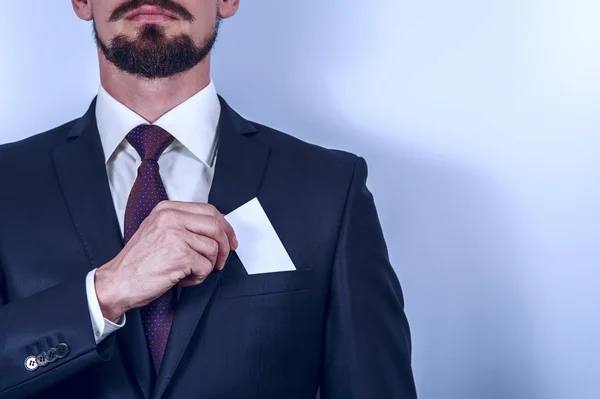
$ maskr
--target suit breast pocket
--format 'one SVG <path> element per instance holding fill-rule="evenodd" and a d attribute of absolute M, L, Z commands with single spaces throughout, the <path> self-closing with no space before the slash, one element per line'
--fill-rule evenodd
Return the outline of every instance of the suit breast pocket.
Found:
<path fill-rule="evenodd" d="M 219 297 L 224 299 L 229 298 L 272 294 L 299 291 L 307 288 L 309 284 L 312 270 L 297 270 L 293 271 L 278 272 L 250 275 L 240 275 L 240 274 L 225 276 L 221 279 L 221 284 Z"/>

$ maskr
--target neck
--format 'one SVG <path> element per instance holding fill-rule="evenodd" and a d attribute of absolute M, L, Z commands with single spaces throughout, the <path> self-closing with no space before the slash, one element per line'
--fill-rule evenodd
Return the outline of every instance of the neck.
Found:
<path fill-rule="evenodd" d="M 129 74 L 118 69 L 101 54 L 99 54 L 101 83 L 104 89 L 118 101 L 139 115 L 147 121 L 152 124 L 163 115 L 206 87 L 210 82 L 210 54 L 203 61 L 190 70 L 172 77 L 150 80 Z"/>

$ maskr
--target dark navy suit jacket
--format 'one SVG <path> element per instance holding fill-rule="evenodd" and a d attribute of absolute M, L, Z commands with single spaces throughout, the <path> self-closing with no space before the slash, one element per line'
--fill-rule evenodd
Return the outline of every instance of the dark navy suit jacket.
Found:
<path fill-rule="evenodd" d="M 401 288 L 390 262 L 372 195 L 366 187 L 367 167 L 364 159 L 345 152 L 321 148 L 242 118 L 221 99 L 222 111 L 219 127 L 219 150 L 209 202 L 226 214 L 257 196 L 298 270 L 248 276 L 235 251 L 230 254 L 224 270 L 213 272 L 202 284 L 182 290 L 159 376 L 153 376 L 139 311 L 128 311 L 126 326 L 96 346 L 86 299 L 85 276 L 92 269 L 103 265 L 120 253 L 123 243 L 109 188 L 102 148 L 95 120 L 95 102 L 83 117 L 42 134 L 0 147 L 0 398 L 222 398 L 231 399 L 260 398 L 313 399 L 320 387 L 321 398 L 416 399 L 411 366 L 411 344 Z M 71 349 L 66 357 L 31 372 L 24 367 L 25 358 L 48 350 L 63 342 Z"/>

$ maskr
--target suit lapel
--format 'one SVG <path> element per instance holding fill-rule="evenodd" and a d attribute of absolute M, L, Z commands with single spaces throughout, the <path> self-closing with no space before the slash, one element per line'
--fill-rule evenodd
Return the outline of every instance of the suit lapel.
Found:
<path fill-rule="evenodd" d="M 269 153 L 269 148 L 249 139 L 249 135 L 258 132 L 251 124 L 236 113 L 221 99 L 221 115 L 219 123 L 219 133 L 218 154 L 215 167 L 215 172 L 208 202 L 216 206 L 221 213 L 227 214 L 257 196 Z M 215 271 L 200 285 L 183 289 L 176 310 L 165 353 L 152 397 L 154 399 L 160 398 L 165 391 L 177 368 L 201 318 L 208 306 L 222 274 Z M 203 339 L 198 335 L 196 339 Z"/>
<path fill-rule="evenodd" d="M 65 143 L 55 148 L 54 153 L 54 162 L 64 197 L 81 240 L 85 248 L 91 267 L 96 268 L 111 260 L 122 249 L 122 240 L 109 187 L 102 147 L 96 124 L 94 102 L 84 116 L 74 124 Z"/>
<path fill-rule="evenodd" d="M 145 334 L 139 309 L 134 309 L 126 313 L 126 322 L 124 327 L 116 332 L 121 351 L 124 355 L 125 360 L 127 365 L 134 375 L 143 393 L 145 398 L 150 398 L 152 393 L 152 389 L 155 378 Z"/>
<path fill-rule="evenodd" d="M 85 115 L 74 124 L 64 144 L 57 147 L 54 152 L 54 162 L 64 197 L 89 260 L 90 266 L 86 269 L 98 268 L 115 257 L 124 246 L 110 191 L 102 147 L 95 117 L 95 100 Z M 126 325 L 117 333 L 122 351 L 142 389 L 146 397 L 150 397 L 152 385 L 151 365 L 140 315 L 138 309 L 128 313 Z"/>

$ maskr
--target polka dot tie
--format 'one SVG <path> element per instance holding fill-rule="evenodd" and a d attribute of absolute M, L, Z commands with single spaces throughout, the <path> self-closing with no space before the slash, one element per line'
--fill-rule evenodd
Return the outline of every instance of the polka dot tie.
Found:
<path fill-rule="evenodd" d="M 130 240 L 144 220 L 159 202 L 168 199 L 166 192 L 159 173 L 158 159 L 166 148 L 174 141 L 174 137 L 158 126 L 148 125 L 140 125 L 134 129 L 126 136 L 126 140 L 131 144 L 140 156 L 142 161 L 138 169 L 138 174 L 129 196 L 125 212 L 124 235 L 125 244 Z M 176 290 L 172 288 L 162 296 L 141 309 L 142 321 L 155 372 L 158 373 L 164 355 L 171 326 L 173 320 Z"/>

